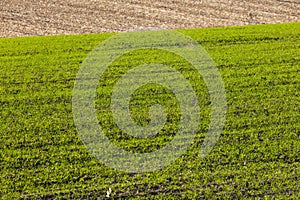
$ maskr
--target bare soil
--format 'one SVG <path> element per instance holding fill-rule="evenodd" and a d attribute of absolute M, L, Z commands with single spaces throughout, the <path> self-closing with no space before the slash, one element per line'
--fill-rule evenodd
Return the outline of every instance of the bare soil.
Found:
<path fill-rule="evenodd" d="M 14 37 L 36 35 L 46 35 L 69 34 L 112 32 L 152 29 L 170 29 L 202 27 L 231 26 L 253 24 L 296 22 L 300 22 L 300 0 L 117 0 L 113 1 L 103 0 L 0 0 L 0 37 Z"/>

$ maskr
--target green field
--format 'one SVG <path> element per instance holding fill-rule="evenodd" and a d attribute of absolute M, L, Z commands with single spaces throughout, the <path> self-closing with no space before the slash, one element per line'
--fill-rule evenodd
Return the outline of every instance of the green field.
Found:
<path fill-rule="evenodd" d="M 21 198 L 26 199 L 82 199 L 95 198 L 104 199 L 111 188 L 110 198 L 173 199 L 217 198 L 221 199 L 252 198 L 300 199 L 300 23 L 283 24 L 220 28 L 178 30 L 184 34 L 189 36 L 203 46 L 214 60 L 221 74 L 226 90 L 228 108 L 225 127 L 218 142 L 212 151 L 204 158 L 199 157 L 199 151 L 209 125 L 210 101 L 204 81 L 194 73 L 193 69 L 185 60 L 170 53 L 157 50 L 140 50 L 129 53 L 116 60 L 105 73 L 105 78 L 99 82 L 96 106 L 99 122 L 112 142 L 128 151 L 143 152 L 150 152 L 167 144 L 176 133 L 179 116 L 175 97 L 168 89 L 153 85 L 149 85 L 137 91 L 131 101 L 133 117 L 139 125 L 146 125 L 149 120 L 148 107 L 156 102 L 165 106 L 168 114 L 168 121 L 161 132 L 155 137 L 147 139 L 138 139 L 121 132 L 114 123 L 109 107 L 111 90 L 119 77 L 132 67 L 149 62 L 163 63 L 181 72 L 197 90 L 202 116 L 197 137 L 188 152 L 166 168 L 151 173 L 131 174 L 109 168 L 92 156 L 80 140 L 72 117 L 72 92 L 76 76 L 81 64 L 89 53 L 102 41 L 114 35 L 113 33 L 80 35 L 14 38 L 0 38 L 0 167 L 0 198 L 7 199 Z"/>

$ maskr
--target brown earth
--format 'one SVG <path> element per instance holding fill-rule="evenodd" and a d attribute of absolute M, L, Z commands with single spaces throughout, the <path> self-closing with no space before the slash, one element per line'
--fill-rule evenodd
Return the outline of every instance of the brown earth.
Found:
<path fill-rule="evenodd" d="M 112 32 L 133 30 L 156 29 L 170 29 L 200 27 L 231 26 L 240 25 L 270 23 L 278 23 L 295 21 L 300 22 L 300 0 L 118 0 L 114 1 L 102 0 L 0 0 L 0 37 L 10 37 L 36 35 L 47 35 L 66 34 L 89 33 Z"/>

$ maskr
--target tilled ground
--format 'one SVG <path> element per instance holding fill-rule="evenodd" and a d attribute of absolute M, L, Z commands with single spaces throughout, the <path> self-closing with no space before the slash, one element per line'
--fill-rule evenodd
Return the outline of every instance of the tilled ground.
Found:
<path fill-rule="evenodd" d="M 47 35 L 66 34 L 89 33 L 112 32 L 134 30 L 157 29 L 171 29 L 182 28 L 225 26 L 270 23 L 276 23 L 296 21 L 300 21 L 300 0 L 194 0 L 118 0 L 114 1 L 102 0 L 0 0 L 0 37 L 11 37 L 35 35 Z"/>

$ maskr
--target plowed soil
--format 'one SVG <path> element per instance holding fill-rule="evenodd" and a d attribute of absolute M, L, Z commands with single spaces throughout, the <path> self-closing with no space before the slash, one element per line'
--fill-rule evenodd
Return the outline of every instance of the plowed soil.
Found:
<path fill-rule="evenodd" d="M 127 31 L 131 30 L 164 29 L 203 27 L 229 26 L 253 24 L 274 23 L 293 22 L 300 21 L 300 0 L 118 0 L 114 1 L 102 0 L 0 0 L 0 37 L 11 37 L 35 35 L 46 35 L 69 34 L 112 32 Z"/>

